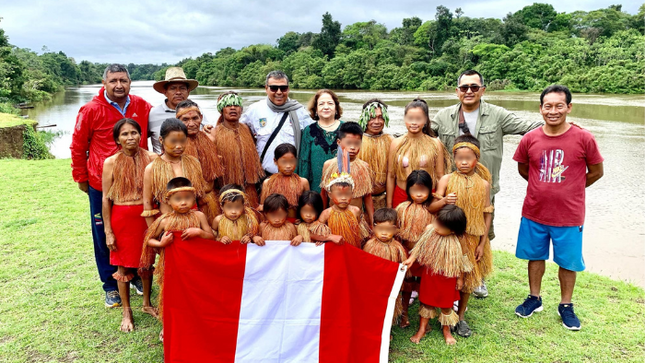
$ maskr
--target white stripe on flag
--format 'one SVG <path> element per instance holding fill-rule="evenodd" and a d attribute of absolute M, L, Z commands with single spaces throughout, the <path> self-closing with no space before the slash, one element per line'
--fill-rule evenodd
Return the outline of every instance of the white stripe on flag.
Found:
<path fill-rule="evenodd" d="M 391 328 L 397 298 L 398 299 L 401 288 L 407 269 L 404 265 L 399 265 L 403 268 L 399 268 L 391 291 L 384 320 L 381 342 L 380 357 L 379 361 L 383 363 L 387 363 L 388 359 L 390 342 Z"/>
<path fill-rule="evenodd" d="M 235 362 L 318 362 L 322 297 L 324 270 L 324 246 L 316 246 L 312 243 L 304 243 L 297 247 L 292 247 L 288 241 L 267 241 L 267 245 L 262 247 L 252 244 L 248 244 L 235 358 Z"/>

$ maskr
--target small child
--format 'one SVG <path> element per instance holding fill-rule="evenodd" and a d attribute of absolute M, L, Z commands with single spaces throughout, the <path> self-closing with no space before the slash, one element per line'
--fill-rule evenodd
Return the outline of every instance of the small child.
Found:
<path fill-rule="evenodd" d="M 332 207 L 325 209 L 321 214 L 318 221 L 328 225 L 332 234 L 341 236 L 341 242 L 346 242 L 355 247 L 361 248 L 362 239 L 358 221 L 362 213 L 359 207 L 351 205 L 354 182 L 352 178 L 349 174 L 343 172 L 339 175 L 335 173 L 332 178 L 325 188 L 331 197 L 333 203 Z"/>
<path fill-rule="evenodd" d="M 371 254 L 394 262 L 401 263 L 407 259 L 407 253 L 404 247 L 394 238 L 398 231 L 398 220 L 397 213 L 394 209 L 388 208 L 383 208 L 376 211 L 374 215 L 374 237 L 368 240 L 362 250 Z M 398 297 L 395 307 L 393 322 L 397 320 L 403 312 L 403 307 L 401 303 L 402 299 Z"/>
<path fill-rule="evenodd" d="M 408 200 L 398 205 L 396 209 L 398 215 L 400 230 L 398 236 L 408 251 L 412 250 L 427 226 L 432 223 L 434 217 L 427 208 L 432 201 L 431 195 L 433 187 L 432 179 L 429 173 L 424 170 L 414 170 L 408 176 L 406 182 L 406 192 Z M 413 290 L 418 292 L 419 284 L 412 275 L 408 277 L 403 285 L 402 301 L 403 312 L 399 324 L 400 328 L 405 328 L 409 326 L 408 310 Z"/>
<path fill-rule="evenodd" d="M 338 243 L 341 241 L 341 237 L 337 235 L 332 235 L 328 226 L 318 221 L 319 217 L 323 211 L 323 202 L 321 196 L 317 192 L 309 190 L 304 192 L 299 198 L 298 211 L 299 220 L 296 226 L 299 235 L 303 237 L 303 242 L 314 242 L 319 246 L 328 241 Z"/>
<path fill-rule="evenodd" d="M 324 188 L 330 181 L 334 174 L 340 175 L 343 170 L 339 170 L 337 159 L 349 157 L 349 166 L 344 171 L 351 175 L 354 183 L 353 187 L 351 204 L 359 208 L 362 212 L 358 219 L 360 224 L 361 237 L 366 240 L 371 234 L 370 230 L 373 222 L 374 205 L 373 207 L 372 193 L 374 174 L 369 165 L 364 161 L 357 158 L 361 148 L 363 131 L 359 124 L 354 122 L 346 122 L 341 125 L 339 129 L 339 134 L 337 142 L 339 146 L 337 153 L 338 158 L 326 161 L 323 167 L 323 173 L 321 185 L 322 190 L 321 193 L 325 207 L 328 205 L 328 197 L 327 192 Z"/>
<path fill-rule="evenodd" d="M 142 271 L 150 271 L 155 259 L 155 248 L 159 251 L 160 258 L 153 273 L 158 276 L 157 280 L 160 287 L 159 298 L 159 316 L 162 317 L 164 262 L 164 248 L 174 242 L 173 231 L 183 231 L 180 239 L 185 240 L 193 238 L 215 239 L 210 228 L 205 213 L 192 209 L 196 202 L 196 193 L 190 181 L 183 177 L 175 177 L 167 183 L 167 192 L 164 197 L 168 204 L 172 208 L 172 212 L 166 213 L 154 221 L 146 233 L 140 265 Z M 163 341 L 163 329 L 159 339 Z"/>
<path fill-rule="evenodd" d="M 266 220 L 260 224 L 259 230 L 260 238 L 253 240 L 258 245 L 264 245 L 264 240 L 290 240 L 292 246 L 297 246 L 302 243 L 303 237 L 298 235 L 295 225 L 288 221 L 287 218 L 289 207 L 289 203 L 285 196 L 278 194 L 270 194 L 264 201 L 263 209 Z M 257 242 L 261 240 L 261 244 Z"/>
<path fill-rule="evenodd" d="M 278 169 L 278 173 L 274 174 L 263 182 L 260 204 L 263 204 L 266 198 L 270 195 L 275 193 L 285 196 L 289 204 L 288 216 L 287 218 L 289 222 L 294 223 L 298 217 L 297 213 L 298 203 L 298 199 L 303 192 L 310 189 L 308 180 L 299 176 L 295 171 L 298 162 L 297 155 L 297 151 L 294 145 L 288 143 L 284 143 L 277 146 L 274 153 L 274 162 Z M 258 209 L 262 211 L 262 206 Z"/>
<path fill-rule="evenodd" d="M 417 259 L 423 269 L 419 299 L 421 304 L 419 310 L 420 319 L 419 330 L 410 340 L 417 345 L 429 330 L 428 325 L 429 319 L 437 317 L 437 307 L 442 311 L 438 319 L 442 326 L 442 330 L 446 344 L 453 345 L 457 342 L 451 334 L 451 328 L 459 322 L 459 318 L 452 308 L 455 300 L 459 299 L 459 291 L 463 285 L 463 272 L 471 266 L 463 262 L 468 260 L 463 256 L 459 237 L 465 233 L 467 223 L 466 216 L 462 209 L 454 205 L 446 205 L 439 211 L 433 224 L 428 227 L 404 264 L 410 268 Z"/>
<path fill-rule="evenodd" d="M 458 308 L 459 321 L 455 329 L 459 336 L 468 337 L 473 333 L 464 318 L 470 294 L 482 284 L 482 280 L 492 272 L 493 264 L 488 232 L 491 223 L 493 208 L 490 202 L 490 173 L 479 161 L 480 156 L 479 141 L 470 134 L 465 134 L 455 139 L 453 150 L 454 161 L 457 170 L 442 177 L 438 184 L 434 200 L 429 208 L 431 212 L 437 212 L 446 205 L 454 204 L 463 210 L 467 218 L 467 224 L 466 231 L 462 240 L 462 248 L 473 266 L 472 271 L 464 275 L 464 282 Z"/>
<path fill-rule="evenodd" d="M 216 217 L 213 222 L 212 228 L 217 240 L 225 244 L 229 244 L 233 241 L 239 241 L 243 244 L 253 242 L 252 238 L 260 238 L 256 236 L 259 228 L 259 224 L 254 211 L 250 207 L 248 198 L 244 192 L 233 187 L 228 188 L 224 187 L 227 189 L 221 192 L 219 199 L 220 204 L 223 214 Z"/>

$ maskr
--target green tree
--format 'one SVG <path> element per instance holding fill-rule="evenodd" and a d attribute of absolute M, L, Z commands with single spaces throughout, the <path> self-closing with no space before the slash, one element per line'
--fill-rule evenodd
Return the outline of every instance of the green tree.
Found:
<path fill-rule="evenodd" d="M 313 44 L 314 48 L 319 49 L 324 54 L 333 57 L 335 49 L 340 42 L 341 34 L 341 23 L 333 20 L 332 15 L 327 12 L 322 16 L 322 26 L 320 34 L 313 40 Z"/>
<path fill-rule="evenodd" d="M 292 31 L 288 32 L 277 40 L 278 49 L 282 50 L 285 54 L 289 54 L 298 50 L 299 46 L 298 43 L 301 35 Z"/>

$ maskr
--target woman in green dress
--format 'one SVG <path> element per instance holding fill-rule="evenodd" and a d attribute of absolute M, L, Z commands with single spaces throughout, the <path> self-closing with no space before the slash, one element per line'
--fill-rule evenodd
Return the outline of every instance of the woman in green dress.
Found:
<path fill-rule="evenodd" d="M 309 102 L 308 107 L 311 118 L 317 122 L 310 125 L 303 130 L 302 134 L 297 172 L 298 175 L 308 180 L 312 190 L 320 193 L 320 184 L 322 177 L 323 166 L 324 162 L 336 156 L 338 130 L 343 121 L 339 120 L 342 114 L 342 109 L 337 96 L 333 91 L 326 89 L 320 89 Z"/>

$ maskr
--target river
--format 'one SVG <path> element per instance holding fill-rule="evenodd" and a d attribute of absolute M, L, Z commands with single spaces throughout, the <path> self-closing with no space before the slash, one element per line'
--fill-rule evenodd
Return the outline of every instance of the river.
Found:
<path fill-rule="evenodd" d="M 642 186 L 645 179 L 644 157 L 645 151 L 645 97 L 641 95 L 592 95 L 574 94 L 572 112 L 569 118 L 594 134 L 604 157 L 604 177 L 587 190 L 587 213 L 583 248 L 587 270 L 645 287 L 645 190 Z M 505 136 L 504 159 L 501 171 L 501 192 L 497 194 L 495 223 L 496 239 L 492 241 L 493 248 L 514 253 L 526 183 L 519 175 L 512 157 L 521 136 Z M 79 108 L 98 93 L 99 85 L 70 88 L 55 95 L 51 101 L 39 104 L 24 112 L 42 126 L 56 124 L 50 130 L 62 133 L 51 145 L 51 152 L 58 158 L 70 158 L 71 135 Z M 456 103 L 456 94 L 449 92 L 402 92 L 338 91 L 344 113 L 342 119 L 353 121 L 358 119 L 363 102 L 376 96 L 390 105 L 391 122 L 387 133 L 404 133 L 403 108 L 408 101 L 419 95 L 429 102 L 431 118 L 439 109 Z M 507 108 L 523 118 L 534 120 L 542 120 L 539 112 L 539 94 L 529 93 L 489 92 L 483 97 L 486 101 Z M 210 123 L 215 123 L 219 115 L 216 108 L 216 99 L 224 88 L 214 87 L 200 87 L 191 93 L 191 98 L 199 104 Z M 132 84 L 131 93 L 142 97 L 155 105 L 163 102 L 164 96 L 153 90 L 151 81 L 139 81 Z M 264 90 L 252 89 L 237 89 L 243 97 L 245 106 L 265 97 Z M 315 91 L 292 90 L 290 96 L 305 105 Z"/>

